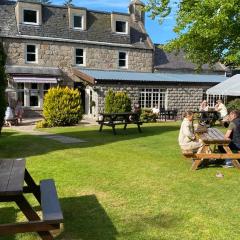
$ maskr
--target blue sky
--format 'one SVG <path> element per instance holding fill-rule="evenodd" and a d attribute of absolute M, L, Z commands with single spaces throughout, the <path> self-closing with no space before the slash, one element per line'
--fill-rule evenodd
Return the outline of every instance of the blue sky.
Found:
<path fill-rule="evenodd" d="M 173 38 L 174 38 L 175 34 L 172 30 L 174 23 L 174 13 L 171 13 L 167 18 L 164 23 L 160 26 L 157 20 L 152 20 L 148 17 L 149 13 L 146 13 L 146 27 L 147 31 L 151 38 L 154 43 L 165 43 L 169 40 Z M 77 6 L 84 7 L 94 10 L 106 11 L 110 11 L 127 12 L 128 10 L 128 6 L 130 2 L 130 0 L 117 0 L 119 1 L 113 0 L 83 0 L 77 1 L 79 0 L 73 0 L 73 4 Z M 64 3 L 64 0 L 52 0 L 52 4 L 61 5 Z"/>

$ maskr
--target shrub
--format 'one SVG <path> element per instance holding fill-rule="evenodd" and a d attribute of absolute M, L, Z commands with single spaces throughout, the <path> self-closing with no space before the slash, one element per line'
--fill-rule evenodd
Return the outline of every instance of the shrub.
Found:
<path fill-rule="evenodd" d="M 6 75 L 5 70 L 6 56 L 3 48 L 3 44 L 1 42 L 0 44 L 0 133 L 1 135 L 2 126 L 3 128 L 5 114 L 6 108 L 6 99 L 5 95 L 6 83 Z"/>
<path fill-rule="evenodd" d="M 227 104 L 227 108 L 229 112 L 233 110 L 240 110 L 240 99 L 238 98 L 235 99 L 231 101 Z"/>
<path fill-rule="evenodd" d="M 63 88 L 59 87 L 55 88 L 53 88 L 49 89 L 47 94 L 45 95 L 44 102 L 43 111 L 43 115 L 47 124 L 49 127 L 58 126 L 69 126 L 77 124 L 82 119 L 81 102 L 80 94 L 78 90 L 71 89 L 67 87 Z"/>
<path fill-rule="evenodd" d="M 107 92 L 107 93 L 105 101 L 105 112 L 108 113 L 113 113 L 130 112 L 131 110 L 131 101 L 129 97 L 126 92 L 121 91 L 115 92 L 111 89 Z"/>
<path fill-rule="evenodd" d="M 38 121 L 36 124 L 36 128 L 47 128 L 48 126 L 48 125 L 45 119 L 44 120 Z"/>
<path fill-rule="evenodd" d="M 157 115 L 152 112 L 152 109 L 146 108 L 144 109 L 142 109 L 140 117 L 140 120 L 144 122 L 156 122 Z"/>

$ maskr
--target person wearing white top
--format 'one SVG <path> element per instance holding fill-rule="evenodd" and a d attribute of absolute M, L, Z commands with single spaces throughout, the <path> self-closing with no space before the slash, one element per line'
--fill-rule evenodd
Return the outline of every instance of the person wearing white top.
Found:
<path fill-rule="evenodd" d="M 217 104 L 215 105 L 215 109 L 218 113 L 219 111 L 220 117 L 222 119 L 227 116 L 228 113 L 227 110 L 226 106 L 224 105 L 221 99 L 219 99 L 218 101 L 217 99 Z"/>
<path fill-rule="evenodd" d="M 179 144 L 182 150 L 193 150 L 197 151 L 198 149 L 202 147 L 202 143 L 197 140 L 196 139 L 193 130 L 193 113 L 192 111 L 188 111 L 184 114 L 184 118 L 182 123 L 181 126 L 178 139 Z"/>
<path fill-rule="evenodd" d="M 157 105 L 152 109 L 152 112 L 155 114 L 159 114 L 160 110 L 159 112 L 159 109 Z"/>

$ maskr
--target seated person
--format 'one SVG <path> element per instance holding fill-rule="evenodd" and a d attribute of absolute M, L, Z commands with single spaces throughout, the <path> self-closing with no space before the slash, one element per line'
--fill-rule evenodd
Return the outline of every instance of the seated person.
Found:
<path fill-rule="evenodd" d="M 191 150 L 196 152 L 202 147 L 202 143 L 201 142 L 196 140 L 193 130 L 193 117 L 194 115 L 192 111 L 187 111 L 186 113 L 185 111 L 183 122 L 182 122 L 178 138 L 179 144 L 182 150 Z"/>
<path fill-rule="evenodd" d="M 221 99 L 219 99 L 218 101 L 217 99 L 217 104 L 215 106 L 215 112 L 216 110 L 219 114 L 219 116 L 220 120 L 224 119 L 227 115 L 228 114 L 226 106 L 224 105 Z"/>
<path fill-rule="evenodd" d="M 7 107 L 5 112 L 5 116 L 4 121 L 5 119 L 5 123 L 7 126 L 11 126 L 11 120 L 15 119 L 14 118 L 13 112 L 10 106 L 7 104 Z"/>
<path fill-rule="evenodd" d="M 152 110 L 153 113 L 157 115 L 158 115 L 160 111 L 157 105 L 155 105 L 155 106 Z"/>
<path fill-rule="evenodd" d="M 203 101 L 200 106 L 199 109 L 199 111 L 208 111 L 209 110 L 209 106 L 206 100 L 203 100 Z"/>
<path fill-rule="evenodd" d="M 239 112 L 235 110 L 233 111 L 231 111 L 228 118 L 229 118 L 230 123 L 227 130 L 225 134 L 225 138 L 228 139 L 232 140 L 231 141 L 229 145 L 230 149 L 234 152 L 236 152 L 240 151 L 240 123 Z M 228 159 L 225 161 L 226 167 L 228 167 L 232 166 L 232 163 L 230 159 Z"/>

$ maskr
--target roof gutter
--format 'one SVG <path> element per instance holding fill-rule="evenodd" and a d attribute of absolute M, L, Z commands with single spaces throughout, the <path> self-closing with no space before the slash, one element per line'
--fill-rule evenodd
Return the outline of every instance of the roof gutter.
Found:
<path fill-rule="evenodd" d="M 22 39 L 31 40 L 50 41 L 61 42 L 72 43 L 76 43 L 87 44 L 105 46 L 110 46 L 117 47 L 130 48 L 139 49 L 150 50 L 152 49 L 144 48 L 140 48 L 130 44 L 120 44 L 104 42 L 93 41 L 83 40 L 64 39 L 62 38 L 44 37 L 38 36 L 22 35 L 10 36 L 0 35 L 0 38 L 7 38 Z"/>

